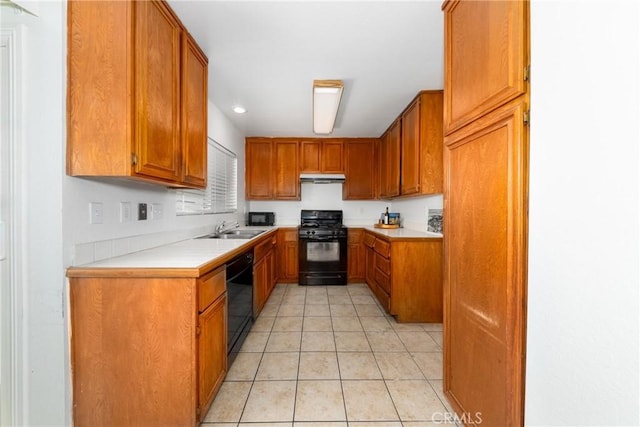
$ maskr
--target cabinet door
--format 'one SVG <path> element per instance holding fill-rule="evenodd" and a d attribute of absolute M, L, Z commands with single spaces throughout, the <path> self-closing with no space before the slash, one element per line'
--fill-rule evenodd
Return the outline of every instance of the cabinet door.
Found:
<path fill-rule="evenodd" d="M 365 268 L 366 264 L 365 259 L 365 247 L 363 242 L 364 230 L 360 229 L 354 229 L 350 228 L 348 231 L 348 282 L 356 282 L 365 280 Z"/>
<path fill-rule="evenodd" d="M 262 309 L 266 300 L 269 276 L 269 270 L 268 265 L 266 262 L 266 256 L 254 264 L 253 272 L 254 280 L 253 309 L 254 317 L 257 317 Z"/>
<path fill-rule="evenodd" d="M 133 56 L 133 32 L 129 26 L 134 6 L 132 2 L 85 2 L 69 1 L 68 5 L 67 102 L 67 175 L 78 175 L 129 176 L 131 172 L 132 137 L 133 133 L 132 70 L 125 65 L 131 63 Z"/>
<path fill-rule="evenodd" d="M 268 299 L 277 281 L 276 258 L 276 254 L 274 248 L 266 255 L 267 273 L 267 291 L 265 297 L 265 304 Z"/>
<path fill-rule="evenodd" d="M 177 19 L 165 3 L 155 1 L 135 2 L 135 100 L 137 111 L 135 130 L 135 152 L 136 158 L 134 168 L 136 174 L 158 178 L 175 182 L 180 180 L 180 136 L 179 131 L 180 109 L 180 68 L 181 28 Z"/>
<path fill-rule="evenodd" d="M 380 196 L 383 198 L 397 197 L 400 193 L 401 135 L 401 121 L 397 120 L 389 129 L 381 140 L 380 159 L 381 187 L 381 192 Z"/>
<path fill-rule="evenodd" d="M 360 140 L 358 141 L 345 141 L 344 145 L 345 161 L 345 173 L 346 179 L 343 185 L 343 200 L 367 200 L 376 198 L 376 186 L 375 184 L 377 176 L 376 167 L 376 147 L 375 140 Z"/>
<path fill-rule="evenodd" d="M 442 116 L 443 106 L 443 95 L 442 91 L 423 91 L 420 96 L 420 180 L 420 194 L 434 194 L 443 192 L 443 147 L 444 143 L 443 134 Z"/>
<path fill-rule="evenodd" d="M 300 141 L 300 173 L 321 173 L 321 167 L 320 161 L 321 151 L 321 141 L 316 140 L 312 141 Z"/>
<path fill-rule="evenodd" d="M 326 173 L 344 173 L 343 154 L 343 141 L 322 141 L 321 160 L 321 172 Z"/>
<path fill-rule="evenodd" d="M 526 129 L 523 124 L 525 101 L 518 100 L 512 102 L 445 138 L 445 220 L 448 232 L 445 250 L 444 300 L 445 304 L 444 345 L 445 390 L 455 403 L 460 413 L 482 413 L 483 425 L 522 425 L 524 362 L 525 329 L 527 224 L 527 186 L 528 142 Z"/>
<path fill-rule="evenodd" d="M 275 174 L 274 185 L 274 198 L 282 200 L 300 200 L 300 190 L 298 156 L 298 141 L 280 140 L 274 140 L 274 147 Z"/>
<path fill-rule="evenodd" d="M 184 31 L 183 35 L 182 78 L 182 120 L 181 124 L 182 140 L 182 182 L 196 187 L 205 188 L 207 175 L 207 58 L 200 50 L 190 35 Z"/>
<path fill-rule="evenodd" d="M 403 195 L 414 194 L 420 192 L 420 101 L 419 97 L 404 113 L 401 118 L 402 134 L 401 154 L 402 158 L 402 166 L 400 182 L 400 193 Z"/>
<path fill-rule="evenodd" d="M 445 16 L 445 102 L 444 119 L 445 135 L 494 109 L 508 101 L 525 93 L 525 67 L 528 63 L 526 44 L 528 31 L 528 21 L 527 2 L 521 1 L 451 1 L 444 4 Z"/>
<path fill-rule="evenodd" d="M 389 198 L 389 169 L 390 165 L 389 158 L 389 131 L 382 135 L 380 139 L 379 154 L 379 173 L 380 181 L 379 185 L 380 191 L 380 198 Z"/>
<path fill-rule="evenodd" d="M 273 147 L 271 139 L 261 138 L 251 139 L 247 138 L 245 151 L 246 157 L 246 167 L 245 171 L 246 181 L 246 188 L 245 190 L 247 199 L 260 199 L 265 200 L 272 199 L 273 177 L 272 163 L 273 159 Z"/>
<path fill-rule="evenodd" d="M 200 333 L 198 339 L 198 374 L 199 392 L 198 411 L 201 422 L 217 391 L 220 387 L 227 371 L 227 298 L 226 293 L 199 315 L 199 323 Z"/>
<path fill-rule="evenodd" d="M 281 282 L 294 283 L 298 280 L 298 233 L 297 229 L 280 229 L 278 232 L 277 242 L 278 278 Z"/>

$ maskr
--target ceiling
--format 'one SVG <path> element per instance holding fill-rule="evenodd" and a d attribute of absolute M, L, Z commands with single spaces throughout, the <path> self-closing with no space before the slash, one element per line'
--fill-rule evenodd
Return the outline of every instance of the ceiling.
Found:
<path fill-rule="evenodd" d="M 379 137 L 421 89 L 441 89 L 443 85 L 443 18 L 440 1 L 308 1 L 238 1 L 168 0 L 172 7 L 209 58 L 209 99 L 247 136 L 312 136 L 312 81 L 320 79 L 343 80 L 345 88 L 332 137 Z M 231 112 L 234 105 L 243 105 L 249 111 L 241 115 Z"/>

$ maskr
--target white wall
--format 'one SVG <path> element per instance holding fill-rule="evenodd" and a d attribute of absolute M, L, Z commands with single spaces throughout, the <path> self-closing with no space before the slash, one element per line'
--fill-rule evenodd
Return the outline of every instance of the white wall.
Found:
<path fill-rule="evenodd" d="M 20 152 L 23 162 L 18 167 L 17 185 L 22 188 L 22 203 L 18 208 L 21 213 L 22 225 L 19 236 L 21 251 L 16 257 L 21 263 L 19 268 L 22 280 L 17 287 L 22 293 L 19 317 L 23 334 L 18 339 L 24 354 L 18 363 L 23 369 L 16 381 L 22 385 L 22 396 L 13 396 L 24 404 L 15 415 L 18 422 L 24 425 L 67 425 L 68 398 L 63 301 L 64 270 L 63 266 L 62 201 L 62 180 L 64 160 L 64 35 L 62 31 L 64 23 L 64 10 L 59 3 L 45 3 L 41 5 L 39 18 L 26 14 L 17 14 L 4 6 L 1 10 L 3 27 L 24 25 L 21 56 L 22 69 L 17 70 L 22 82 L 20 104 L 22 108 L 19 125 L 22 138 Z"/>
<path fill-rule="evenodd" d="M 208 230 L 221 219 L 240 219 L 245 209 L 243 201 L 239 201 L 239 214 L 176 217 L 174 196 L 170 190 L 146 184 L 75 178 L 65 176 L 66 54 L 66 1 L 43 1 L 39 3 L 38 18 L 28 14 L 16 14 L 5 6 L 1 9 L 3 26 L 24 25 L 24 33 L 21 78 L 24 83 L 22 105 L 23 167 L 17 179 L 24 191 L 22 246 L 23 282 L 19 284 L 24 300 L 21 316 L 24 323 L 23 343 L 24 348 L 23 409 L 17 416 L 20 425 L 58 426 L 71 424 L 71 419 L 65 270 L 68 266 L 189 237 L 204 229 Z M 215 105 L 209 103 L 209 135 L 237 154 L 239 172 L 244 170 L 244 138 Z M 165 218 L 155 221 L 136 221 L 120 224 L 119 219 L 119 201 L 163 203 Z M 104 224 L 88 225 L 88 204 L 91 200 L 104 202 Z M 239 195 L 244 193 L 244 177 L 239 173 Z"/>
<path fill-rule="evenodd" d="M 343 210 L 344 224 L 355 226 L 374 225 L 388 206 L 391 212 L 400 212 L 404 227 L 419 230 L 426 231 L 426 208 L 442 208 L 443 204 L 442 195 L 425 196 L 399 200 L 385 200 L 348 201 L 342 200 L 342 192 L 343 184 L 322 184 L 302 183 L 301 188 L 301 201 L 248 201 L 248 210 L 255 211 L 271 211 L 275 212 L 276 225 L 296 225 L 300 223 L 300 209 L 328 209 Z"/>
<path fill-rule="evenodd" d="M 638 5 L 636 1 L 553 2 L 534 0 L 531 6 L 532 90 L 531 106 L 530 225 L 528 324 L 526 391 L 526 424 L 532 426 L 639 425 L 639 281 L 639 119 L 639 20 Z"/>

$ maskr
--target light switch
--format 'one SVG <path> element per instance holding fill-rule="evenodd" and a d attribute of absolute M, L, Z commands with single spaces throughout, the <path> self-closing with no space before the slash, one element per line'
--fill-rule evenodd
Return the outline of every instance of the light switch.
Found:
<path fill-rule="evenodd" d="M 102 224 L 103 222 L 103 203 L 99 202 L 90 202 L 89 206 L 90 214 L 90 224 Z"/>
<path fill-rule="evenodd" d="M 132 208 L 131 206 L 131 202 L 120 202 L 120 222 L 122 223 L 131 221 L 131 212 Z"/>

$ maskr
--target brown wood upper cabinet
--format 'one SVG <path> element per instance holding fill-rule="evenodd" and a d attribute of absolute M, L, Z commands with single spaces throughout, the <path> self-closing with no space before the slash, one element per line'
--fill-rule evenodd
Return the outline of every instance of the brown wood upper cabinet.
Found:
<path fill-rule="evenodd" d="M 207 105 L 207 59 L 165 1 L 136 2 L 132 1 L 94 2 L 69 1 L 68 8 L 67 172 L 71 176 L 100 176 L 129 177 L 162 184 L 167 186 L 204 187 L 206 183 Z"/>
<path fill-rule="evenodd" d="M 314 140 L 304 140 L 300 142 L 300 173 L 344 173 L 343 150 L 343 144 L 342 140 L 327 139 L 323 140 L 316 139 Z"/>
<path fill-rule="evenodd" d="M 528 32 L 526 22 L 528 22 L 527 2 L 471 2 L 449 1 L 445 5 L 446 10 L 445 17 L 445 95 L 444 126 L 446 134 L 458 129 L 490 111 L 517 97 L 526 93 L 528 77 L 528 61 L 526 53 L 528 44 Z"/>
<path fill-rule="evenodd" d="M 297 139 L 279 138 L 247 137 L 246 142 L 246 167 L 245 171 L 246 183 L 245 191 L 247 200 L 300 200 L 299 167 L 299 144 Z"/>
<path fill-rule="evenodd" d="M 442 91 L 421 91 L 381 138 L 380 172 L 381 198 L 390 198 L 400 196 L 408 196 L 441 193 L 443 186 L 442 151 L 443 143 L 442 120 L 442 109 L 443 95 Z"/>
<path fill-rule="evenodd" d="M 400 195 L 400 167 L 401 145 L 401 122 L 398 118 L 381 138 L 380 143 L 380 198 L 392 198 Z"/>
<path fill-rule="evenodd" d="M 182 154 L 183 158 L 182 165 L 182 182 L 192 184 L 197 187 L 206 187 L 207 171 L 207 82 L 208 78 L 207 67 L 207 59 L 190 34 L 183 32 L 182 77 L 182 88 L 181 92 L 182 102 Z"/>
<path fill-rule="evenodd" d="M 377 198 L 377 185 L 376 185 L 378 174 L 376 167 L 377 163 L 377 153 L 378 139 L 356 138 L 344 141 L 345 169 L 345 182 L 343 185 L 343 200 L 368 200 Z"/>

